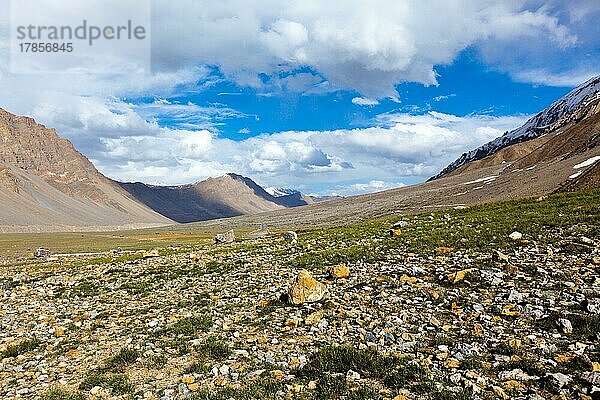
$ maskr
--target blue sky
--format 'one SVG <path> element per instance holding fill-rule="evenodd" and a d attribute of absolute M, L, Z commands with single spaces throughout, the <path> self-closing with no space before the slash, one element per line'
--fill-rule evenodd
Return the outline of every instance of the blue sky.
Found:
<path fill-rule="evenodd" d="M 14 113 L 30 115 L 65 136 L 107 176 L 124 181 L 141 181 L 153 184 L 184 184 L 233 171 L 248 176 L 264 186 L 294 187 L 308 193 L 353 195 L 422 182 L 462 154 L 522 124 L 528 118 L 591 77 L 600 74 L 600 3 L 590 0 L 501 2 L 486 0 L 423 2 L 409 0 L 337 1 L 226 0 L 221 2 L 153 0 L 150 24 L 152 65 L 148 70 L 141 59 L 135 73 L 110 75 L 93 73 L 25 74 L 10 70 L 8 53 L 10 25 L 6 15 L 0 15 L 0 106 Z M 102 0 L 93 15 L 111 23 L 128 14 L 117 0 Z M 97 53 L 95 63 L 118 62 L 123 55 Z M 52 3 L 58 13 L 75 0 L 58 0 Z M 119 62 L 136 65 L 136 57 L 129 54 Z M 0 0 L 3 9 L 7 9 L 9 0 Z"/>
<path fill-rule="evenodd" d="M 480 61 L 471 49 L 465 49 L 451 65 L 437 67 L 438 84 L 429 86 L 418 83 L 405 82 L 396 85 L 400 99 L 379 99 L 376 104 L 367 106 L 353 103 L 353 99 L 362 98 L 360 92 L 345 90 L 312 94 L 287 90 L 266 93 L 254 88 L 241 86 L 226 80 L 217 68 L 212 69 L 210 76 L 198 82 L 196 90 L 188 88 L 185 93 L 163 99 L 172 103 L 186 104 L 190 102 L 207 107 L 227 107 L 240 113 L 209 121 L 198 121 L 198 126 L 212 128 L 221 137 L 239 140 L 265 133 L 275 133 L 288 130 L 332 130 L 371 127 L 379 114 L 400 113 L 420 114 L 433 111 L 459 116 L 478 115 L 503 116 L 534 114 L 571 90 L 571 86 L 550 86 L 516 82 L 506 73 L 492 70 Z M 186 122 L 168 115 L 158 115 L 159 124 L 174 127 L 186 127 Z M 132 98 L 126 100 L 136 104 L 154 103 L 157 98 Z M 216 80 L 220 81 L 203 89 L 204 84 Z M 288 76 L 305 73 L 305 69 L 296 71 Z"/>

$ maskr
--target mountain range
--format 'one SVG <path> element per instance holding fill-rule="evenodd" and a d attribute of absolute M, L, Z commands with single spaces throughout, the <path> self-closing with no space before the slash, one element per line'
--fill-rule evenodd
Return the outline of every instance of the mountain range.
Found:
<path fill-rule="evenodd" d="M 312 199 L 296 191 L 291 191 L 274 196 L 250 179 L 233 173 L 216 178 L 211 178 L 194 184 L 177 186 L 154 186 L 141 183 L 118 183 L 121 187 L 145 205 L 174 221 L 182 223 L 199 221 L 272 211 L 288 207 L 295 207 L 312 204 Z"/>
<path fill-rule="evenodd" d="M 0 223 L 2 230 L 19 231 L 32 231 L 52 229 L 75 229 L 93 226 L 113 229 L 160 225 L 171 223 L 169 219 L 141 204 L 118 185 L 98 172 L 91 162 L 76 150 L 68 140 L 59 137 L 56 131 L 36 123 L 32 118 L 17 116 L 0 109 Z"/>
<path fill-rule="evenodd" d="M 563 97 L 552 104 L 548 107 L 531 118 L 522 126 L 499 137 L 489 142 L 478 148 L 463 154 L 455 161 L 442 170 L 439 174 L 430 179 L 435 179 L 448 174 L 472 162 L 483 159 L 496 153 L 503 149 L 516 144 L 532 140 L 554 131 L 572 121 L 571 119 L 565 117 L 573 113 L 578 109 L 586 107 L 586 104 L 596 102 L 600 96 L 600 76 L 589 80 L 576 88 Z"/>
<path fill-rule="evenodd" d="M 232 224 L 247 215 L 260 215 L 259 219 L 283 225 L 352 220 L 358 218 L 379 217 L 400 212 L 411 212 L 513 198 L 542 195 L 558 191 L 595 187 L 600 186 L 600 76 L 584 83 L 527 121 L 523 126 L 463 155 L 426 183 L 380 193 L 343 199 L 311 197 L 292 189 L 272 188 L 264 189 L 250 179 L 233 173 L 193 184 L 177 186 L 155 186 L 142 183 L 122 183 L 106 178 L 66 139 L 30 118 L 17 116 L 0 109 L 0 231 L 105 230 L 155 226 L 235 217 Z"/>

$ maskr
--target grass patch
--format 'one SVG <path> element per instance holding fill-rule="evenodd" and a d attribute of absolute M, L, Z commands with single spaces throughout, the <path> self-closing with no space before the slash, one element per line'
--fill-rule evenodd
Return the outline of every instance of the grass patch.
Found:
<path fill-rule="evenodd" d="M 44 393 L 40 398 L 40 400 L 86 400 L 87 396 L 79 392 L 73 392 L 62 389 L 52 389 Z"/>
<path fill-rule="evenodd" d="M 348 370 L 356 371 L 362 376 L 378 380 L 384 383 L 388 388 L 399 388 L 418 385 L 429 380 L 428 373 L 423 367 L 409 363 L 408 358 L 391 355 L 384 355 L 374 350 L 361 350 L 348 346 L 335 346 L 323 348 L 313 355 L 308 363 L 298 371 L 298 376 L 309 379 L 315 379 L 326 386 L 336 382 L 320 382 L 327 376 L 334 374 L 343 374 L 344 378 Z"/>
<path fill-rule="evenodd" d="M 209 359 L 218 361 L 226 359 L 231 353 L 229 345 L 221 341 L 217 338 L 213 336 L 210 336 L 201 344 L 195 347 L 194 349 L 200 357 L 208 358 Z"/>
<path fill-rule="evenodd" d="M 180 335 L 188 337 L 195 336 L 200 333 L 208 331 L 211 327 L 213 323 L 212 317 L 209 315 L 203 315 L 201 316 L 196 316 L 184 318 L 167 328 L 167 333 L 175 335 Z"/>
<path fill-rule="evenodd" d="M 535 322 L 537 327 L 543 330 L 550 331 L 558 329 L 559 326 L 558 321 L 561 317 L 567 319 L 572 323 L 573 332 L 567 335 L 580 339 L 585 339 L 596 340 L 600 330 L 600 315 L 574 314 L 563 314 L 553 313 L 553 314 L 545 318 L 539 320 Z"/>
<path fill-rule="evenodd" d="M 185 369 L 184 373 L 188 374 L 199 373 L 197 374 L 205 373 L 209 372 L 211 368 L 210 365 L 199 362 L 194 362 L 189 366 Z"/>
<path fill-rule="evenodd" d="M 104 369 L 109 370 L 122 370 L 126 367 L 136 362 L 136 361 L 140 356 L 140 352 L 134 349 L 128 348 L 122 348 L 117 354 L 110 358 L 105 361 L 104 365 Z"/>
<path fill-rule="evenodd" d="M 496 371 L 510 371 L 516 369 L 520 369 L 526 373 L 530 375 L 539 376 L 544 376 L 548 369 L 544 367 L 541 363 L 536 360 L 525 357 L 518 359 L 499 364 L 496 368 Z"/>
<path fill-rule="evenodd" d="M 389 236 L 389 227 L 399 219 L 365 222 L 333 229 L 316 229 L 302 232 L 303 241 L 298 246 L 297 256 L 290 257 L 286 252 L 279 255 L 288 255 L 288 266 L 295 268 L 305 268 L 317 272 L 324 272 L 325 266 L 361 262 L 376 263 L 407 251 L 426 256 L 432 255 L 437 246 L 453 247 L 456 251 L 470 250 L 488 252 L 499 249 L 509 249 L 521 247 L 523 242 L 511 240 L 507 235 L 516 230 L 522 232 L 527 240 L 535 240 L 541 244 L 556 243 L 557 231 L 578 226 L 578 234 L 594 238 L 600 236 L 600 189 L 587 191 L 552 195 L 545 200 L 527 199 L 498 202 L 473 206 L 460 210 L 447 210 L 402 217 L 408 222 L 400 236 L 394 237 Z M 327 236 L 326 242 L 319 239 Z"/>
<path fill-rule="evenodd" d="M 434 399 L 470 399 L 470 393 L 448 391 L 443 384 L 437 385 L 432 379 L 430 372 L 420 365 L 410 362 L 409 358 L 395 355 L 386 355 L 374 350 L 362 350 L 347 346 L 324 347 L 312 355 L 308 363 L 297 371 L 297 375 L 301 380 L 317 380 L 317 387 L 311 398 L 320 399 L 336 399 L 340 398 L 353 399 L 381 399 L 379 388 L 383 387 L 392 392 L 396 392 L 401 389 L 409 389 L 413 394 L 426 395 Z M 346 380 L 346 374 L 349 369 L 359 373 L 363 377 L 377 382 L 374 387 L 364 386 L 351 386 Z"/>
<path fill-rule="evenodd" d="M 80 385 L 79 390 L 91 390 L 92 388 L 97 386 L 102 387 L 110 391 L 114 395 L 121 395 L 133 392 L 134 390 L 134 386 L 130 381 L 128 376 L 124 374 L 110 374 L 94 372 L 88 375 Z"/>
<path fill-rule="evenodd" d="M 155 355 L 153 356 L 152 356 L 148 359 L 147 364 L 150 368 L 159 369 L 163 367 L 167 364 L 168 360 L 166 356 L 162 355 Z"/>
<path fill-rule="evenodd" d="M 220 389 L 202 390 L 188 398 L 191 400 L 227 400 L 231 399 L 236 400 L 245 400 L 272 399 L 276 398 L 275 394 L 281 390 L 285 390 L 285 386 L 282 382 L 270 379 L 259 381 L 247 383 L 239 389 L 235 389 L 230 387 Z"/>
<path fill-rule="evenodd" d="M 7 358 L 16 357 L 20 355 L 34 350 L 41 344 L 40 340 L 35 337 L 29 340 L 26 340 L 18 344 L 8 346 L 6 350 L 0 353 L 0 359 Z"/>

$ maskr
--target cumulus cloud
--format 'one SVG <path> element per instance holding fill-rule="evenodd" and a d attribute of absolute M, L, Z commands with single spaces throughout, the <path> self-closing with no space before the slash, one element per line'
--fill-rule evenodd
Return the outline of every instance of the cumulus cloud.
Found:
<path fill-rule="evenodd" d="M 279 0 L 170 1 L 156 0 L 153 4 L 152 38 L 153 70 L 123 75 L 10 74 L 8 42 L 9 32 L 8 13 L 0 14 L 0 89 L 3 107 L 14 113 L 32 115 L 71 139 L 105 174 L 118 179 L 173 184 L 184 183 L 232 171 L 247 174 L 273 186 L 301 186 L 309 182 L 347 181 L 369 190 L 378 183 L 413 182 L 434 174 L 464 151 L 474 148 L 523 122 L 523 117 L 453 116 L 433 113 L 417 116 L 402 114 L 382 114 L 371 128 L 328 131 L 294 131 L 248 137 L 237 143 L 214 134 L 225 119 L 255 118 L 220 104 L 201 106 L 192 102 L 174 103 L 163 99 L 202 91 L 223 80 L 255 88 L 260 95 L 269 96 L 278 90 L 312 94 L 345 89 L 355 93 L 354 105 L 374 106 L 380 98 L 400 99 L 395 85 L 408 81 L 429 85 L 437 84 L 436 66 L 452 63 L 464 49 L 474 49 L 489 67 L 505 71 L 518 80 L 542 84 L 571 85 L 597 71 L 600 34 L 597 22 L 599 8 L 589 1 L 561 2 L 500 2 L 493 0 L 440 1 L 388 0 L 361 1 Z M 129 104 L 124 98 L 157 99 L 143 104 Z M 592 54 L 580 62 L 563 62 L 580 54 Z M 0 9 L 8 10 L 9 0 L 0 0 Z M 111 19 L 109 7 L 102 10 L 104 19 Z"/>
<path fill-rule="evenodd" d="M 47 106 L 36 111 L 49 125 L 57 127 L 91 158 L 100 171 L 115 179 L 160 184 L 183 184 L 230 172 L 235 172 L 250 176 L 265 184 L 284 187 L 299 187 L 316 184 L 330 185 L 334 182 L 352 182 L 345 195 L 401 186 L 399 182 L 414 183 L 433 175 L 463 152 L 478 146 L 521 124 L 527 117 L 455 116 L 433 112 L 424 115 L 386 114 L 378 116 L 375 127 L 326 131 L 289 131 L 248 137 L 240 141 L 234 141 L 220 137 L 208 130 L 191 130 L 182 128 L 161 126 L 157 121 L 145 119 L 141 115 L 146 109 L 114 99 L 108 105 L 89 98 L 66 104 L 62 106 Z M 158 106 L 171 106 L 165 101 L 155 101 Z"/>
<path fill-rule="evenodd" d="M 369 98 L 398 97 L 394 86 L 399 82 L 410 81 L 436 85 L 435 66 L 452 62 L 462 50 L 470 46 L 488 49 L 503 43 L 522 59 L 527 57 L 522 44 L 562 50 L 578 45 L 579 39 L 552 9 L 544 7 L 527 8 L 523 5 L 487 0 L 452 2 L 441 1 L 431 2 L 377 0 L 368 3 L 357 0 L 344 2 L 343 6 L 336 2 L 323 2 L 318 0 L 266 1 L 227 0 L 220 3 L 189 1 L 156 2 L 154 38 L 156 63 L 160 68 L 173 69 L 200 61 L 219 66 L 225 74 L 241 83 L 259 87 L 262 83 L 257 77 L 258 73 L 275 74 L 282 69 L 307 65 L 318 71 L 333 87 L 357 90 Z M 200 40 L 182 40 L 193 36 Z"/>
<path fill-rule="evenodd" d="M 363 97 L 356 97 L 352 99 L 352 103 L 357 105 L 364 106 L 375 106 L 379 104 L 380 103 L 376 100 Z"/>
<path fill-rule="evenodd" d="M 337 193 L 343 196 L 354 195 L 359 194 L 376 192 L 393 189 L 404 187 L 407 186 L 401 182 L 387 182 L 380 180 L 372 180 L 365 183 L 359 183 L 353 184 L 346 186 L 338 186 L 333 190 Z"/>
<path fill-rule="evenodd" d="M 499 2 L 492 0 L 435 1 L 391 0 L 328 2 L 317 0 L 228 0 L 217 2 L 186 0 L 176 1 L 157 0 L 152 2 L 152 56 L 154 72 L 141 75 L 66 79 L 36 79 L 27 85 L 81 94 L 104 93 L 120 96 L 133 92 L 139 94 L 169 90 L 192 81 L 199 65 L 217 66 L 228 78 L 242 85 L 300 91 L 351 89 L 370 99 L 398 98 L 395 85 L 406 80 L 434 86 L 437 82 L 436 66 L 451 63 L 466 48 L 477 48 L 486 62 L 524 80 L 545 63 L 551 63 L 549 73 L 574 75 L 572 69 L 565 67 L 564 59 L 574 49 L 581 54 L 595 51 L 598 45 L 596 20 L 600 9 L 589 2 L 577 1 L 567 7 L 554 2 Z M 0 55 L 6 54 L 8 38 L 8 14 L 0 17 Z M 118 20 L 118 16 L 111 16 L 111 7 L 101 9 L 102 20 Z M 310 68 L 313 72 L 280 76 L 296 68 Z M 1 9 L 8 9 L 8 0 L 0 0 Z M 271 77 L 268 82 L 260 78 L 260 73 Z M 597 58 L 588 60 L 590 67 L 597 63 Z M 23 81 L 16 75 L 10 78 Z"/>

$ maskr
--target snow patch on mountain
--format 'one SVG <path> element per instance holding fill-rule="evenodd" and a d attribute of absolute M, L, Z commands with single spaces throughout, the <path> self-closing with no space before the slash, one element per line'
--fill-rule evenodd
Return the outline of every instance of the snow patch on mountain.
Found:
<path fill-rule="evenodd" d="M 541 136 L 545 133 L 545 129 L 561 119 L 564 116 L 574 111 L 581 105 L 600 96 L 600 76 L 591 79 L 574 89 L 566 95 L 552 104 L 547 108 L 528 120 L 523 126 L 512 131 L 506 133 L 502 136 L 472 151 L 465 153 L 459 158 L 431 179 L 436 179 L 457 169 L 470 162 L 484 158 L 504 148 L 514 144 L 524 142 Z"/>
<path fill-rule="evenodd" d="M 594 156 L 596 157 L 592 157 L 585 161 L 574 166 L 573 168 L 576 169 L 584 168 L 592 165 L 598 161 L 600 161 L 600 156 Z"/>
<path fill-rule="evenodd" d="M 284 188 L 269 187 L 265 189 L 271 196 L 276 197 L 282 197 L 300 193 L 299 191 L 293 189 L 285 188 Z"/>

